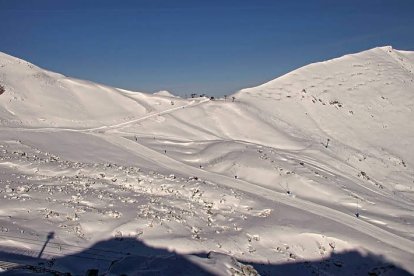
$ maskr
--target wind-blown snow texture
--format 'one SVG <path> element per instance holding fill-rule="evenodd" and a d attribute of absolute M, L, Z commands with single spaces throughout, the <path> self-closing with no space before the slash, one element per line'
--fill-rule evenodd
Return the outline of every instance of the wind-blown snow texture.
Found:
<path fill-rule="evenodd" d="M 247 274 L 256 272 L 245 263 L 250 263 L 262 274 L 280 272 L 302 274 L 322 273 L 349 274 L 384 273 L 395 274 L 414 273 L 414 53 L 382 47 L 304 67 L 257 87 L 242 90 L 226 99 L 209 100 L 203 97 L 183 100 L 164 91 L 152 95 L 127 91 L 67 77 L 41 69 L 25 61 L 0 53 L 0 83 L 5 89 L 0 102 L 0 261 L 38 265 L 50 270 L 83 274 L 90 267 L 115 275 L 122 272 L 175 273 Z M 52 232 L 53 236 L 37 259 L 47 235 Z M 215 251 L 207 256 L 194 254 Z"/>

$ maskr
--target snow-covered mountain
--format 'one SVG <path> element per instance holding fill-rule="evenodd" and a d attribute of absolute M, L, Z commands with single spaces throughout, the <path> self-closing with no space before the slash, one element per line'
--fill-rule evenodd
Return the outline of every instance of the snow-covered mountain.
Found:
<path fill-rule="evenodd" d="M 384 151 L 398 155 L 413 164 L 413 155 L 407 154 L 407 148 L 414 143 L 414 122 L 413 118 L 414 98 L 414 52 L 395 51 L 390 47 L 381 47 L 360 53 L 306 66 L 277 79 L 257 87 L 243 90 L 235 96 L 260 113 L 264 110 L 272 110 L 269 121 L 278 120 L 287 123 L 290 127 L 300 131 L 300 137 L 308 137 L 313 140 L 329 138 L 345 145 L 360 149 L 365 149 L 369 152 L 379 151 L 382 156 Z"/>
<path fill-rule="evenodd" d="M 0 81 L 7 91 L 1 96 L 0 112 L 2 125 L 76 127 L 101 126 L 105 124 L 114 124 L 139 118 L 151 112 L 159 112 L 171 108 L 171 99 L 162 96 L 133 92 L 106 86 L 87 81 L 70 78 L 65 76 L 42 69 L 32 64 L 17 58 L 0 53 Z M 176 97 L 173 102 L 178 106 L 184 102 Z"/>
<path fill-rule="evenodd" d="M 414 273 L 414 173 L 414 52 L 399 51 L 387 46 L 306 66 L 257 87 L 244 89 L 225 99 L 210 100 L 206 98 L 182 99 L 165 92 L 150 94 L 132 92 L 71 78 L 44 70 L 28 62 L 0 53 L 0 83 L 6 90 L 0 97 L 0 235 L 0 245 L 4 252 L 24 252 L 10 259 L 22 259 L 25 251 L 36 252 L 49 231 L 54 231 L 54 242 L 69 249 L 59 251 L 53 246 L 44 255 L 45 260 L 59 256 L 50 268 L 84 274 L 83 267 L 72 267 L 70 255 L 76 253 L 78 258 L 84 258 L 95 243 L 116 237 L 106 245 L 121 252 L 132 252 L 132 257 L 104 255 L 105 259 L 120 260 L 128 266 L 144 256 L 142 244 L 149 250 L 157 250 L 158 257 L 150 260 L 157 264 L 170 262 L 159 255 L 175 253 L 184 255 L 182 263 L 188 262 L 209 273 L 226 275 L 232 271 L 248 274 L 252 269 L 235 261 L 250 262 L 260 273 L 333 273 L 337 274 L 396 273 Z M 96 267 L 118 273 L 120 268 L 109 268 L 107 263 L 96 260 Z M 206 259 L 189 253 L 217 251 Z M 120 242 L 121 238 L 136 239 L 136 247 Z M 137 266 L 139 271 L 155 269 Z M 25 262 L 36 262 L 26 257 Z"/>

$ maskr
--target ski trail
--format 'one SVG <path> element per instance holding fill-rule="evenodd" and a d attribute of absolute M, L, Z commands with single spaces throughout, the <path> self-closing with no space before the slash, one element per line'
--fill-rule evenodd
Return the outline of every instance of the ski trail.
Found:
<path fill-rule="evenodd" d="M 311 213 L 317 216 L 323 217 L 345 226 L 352 228 L 356 231 L 369 236 L 376 240 L 395 248 L 397 244 L 399 249 L 411 254 L 414 254 L 414 241 L 409 240 L 389 232 L 348 214 L 314 203 L 297 198 L 293 199 L 285 196 L 275 191 L 256 184 L 249 183 L 239 179 L 235 179 L 215 173 L 209 172 L 184 164 L 156 151 L 150 149 L 138 143 L 119 136 L 111 135 L 93 134 L 108 142 L 128 150 L 145 159 L 157 162 L 161 167 L 182 172 L 192 176 L 197 176 L 212 181 L 216 182 L 221 185 L 269 200 L 279 204 L 285 205 L 302 210 L 302 211 Z"/>
<path fill-rule="evenodd" d="M 139 118 L 124 122 L 112 125 L 81 129 L 68 128 L 50 127 L 29 128 L 25 128 L 17 127 L 16 128 L 0 127 L 0 129 L 13 129 L 17 131 L 38 131 L 43 132 L 48 131 L 55 132 L 60 131 L 83 132 L 87 133 L 88 132 L 93 132 L 114 129 L 127 125 L 145 120 L 153 117 L 170 113 L 175 111 L 181 109 L 189 107 L 194 107 L 210 101 L 209 99 L 205 99 L 198 102 L 192 101 L 186 105 L 176 107 L 162 111 L 150 114 Z"/>
<path fill-rule="evenodd" d="M 208 101 L 209 101 L 209 99 L 205 99 L 198 102 L 194 103 L 196 101 L 192 101 L 188 104 L 184 106 L 180 106 L 169 109 L 163 111 L 150 114 L 136 119 L 121 123 L 108 126 L 104 126 L 93 128 L 82 130 L 85 131 L 96 131 L 114 129 L 120 127 L 121 127 L 134 123 L 138 122 L 157 116 L 173 112 L 174 111 L 188 107 L 194 107 L 202 104 Z"/>

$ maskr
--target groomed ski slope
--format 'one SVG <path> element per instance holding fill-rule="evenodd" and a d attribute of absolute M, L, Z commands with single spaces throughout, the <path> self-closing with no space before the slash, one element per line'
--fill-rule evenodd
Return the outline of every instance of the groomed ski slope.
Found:
<path fill-rule="evenodd" d="M 0 245 L 4 250 L 37 252 L 48 232 L 54 231 L 54 243 L 85 248 L 112 238 L 133 238 L 147 247 L 173 251 L 210 273 L 228 275 L 235 271 L 246 272 L 241 264 L 234 263 L 230 257 L 252 264 L 262 273 L 282 273 L 362 275 L 372 271 L 394 274 L 414 273 L 414 173 L 414 115 L 414 54 L 387 46 L 306 66 L 257 87 L 244 89 L 234 94 L 235 101 L 222 99 L 212 101 L 206 98 L 180 99 L 164 91 L 153 95 L 122 90 L 71 78 L 43 70 L 25 61 L 0 53 L 0 83 L 7 91 L 0 96 L 0 235 Z M 76 252 L 51 249 L 44 256 L 58 258 L 50 268 L 82 274 L 87 267 L 74 265 L 64 257 Z M 380 255 L 385 259 L 377 264 L 367 257 L 356 260 L 340 259 L 339 254 L 356 251 L 363 256 Z M 121 242 L 112 249 L 133 252 L 132 256 L 143 254 L 142 249 L 130 248 Z M 223 253 L 209 260 L 187 254 L 211 251 Z M 101 271 L 114 269 L 106 261 L 94 260 Z M 296 263 L 291 269 L 280 265 Z M 386 260 L 396 267 L 383 265 Z M 253 264 L 266 263 L 264 268 Z"/>

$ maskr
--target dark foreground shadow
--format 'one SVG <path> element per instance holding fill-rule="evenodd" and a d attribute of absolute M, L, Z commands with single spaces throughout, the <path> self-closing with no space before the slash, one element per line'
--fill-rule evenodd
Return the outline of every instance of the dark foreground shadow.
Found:
<path fill-rule="evenodd" d="M 153 248 L 134 238 L 118 238 L 100 242 L 89 248 L 83 249 L 79 247 L 65 246 L 61 249 L 59 244 L 50 242 L 46 248 L 42 248 L 43 255 L 39 257 L 29 257 L 25 254 L 0 249 L 0 275 L 87 275 L 91 276 L 100 275 L 215 275 L 219 274 L 232 275 L 255 275 L 255 270 L 261 275 L 392 275 L 410 275 L 409 272 L 391 263 L 380 256 L 374 255 L 363 255 L 356 251 L 333 253 L 329 257 L 315 261 L 297 261 L 293 260 L 281 264 L 264 264 L 243 262 L 226 255 L 212 252 L 187 255 L 182 255 L 163 249 Z M 52 257 L 59 250 L 66 255 L 62 257 Z M 65 254 L 70 251 L 75 253 Z"/>
<path fill-rule="evenodd" d="M 308 261 L 297 261 L 293 260 L 282 264 L 269 264 L 247 263 L 251 265 L 262 275 L 341 275 L 345 276 L 354 275 L 368 275 L 372 276 L 381 275 L 413 275 L 404 269 L 392 263 L 379 255 L 370 254 L 364 255 L 357 251 L 346 251 L 348 252 L 333 253 L 327 257 L 318 260 Z"/>

